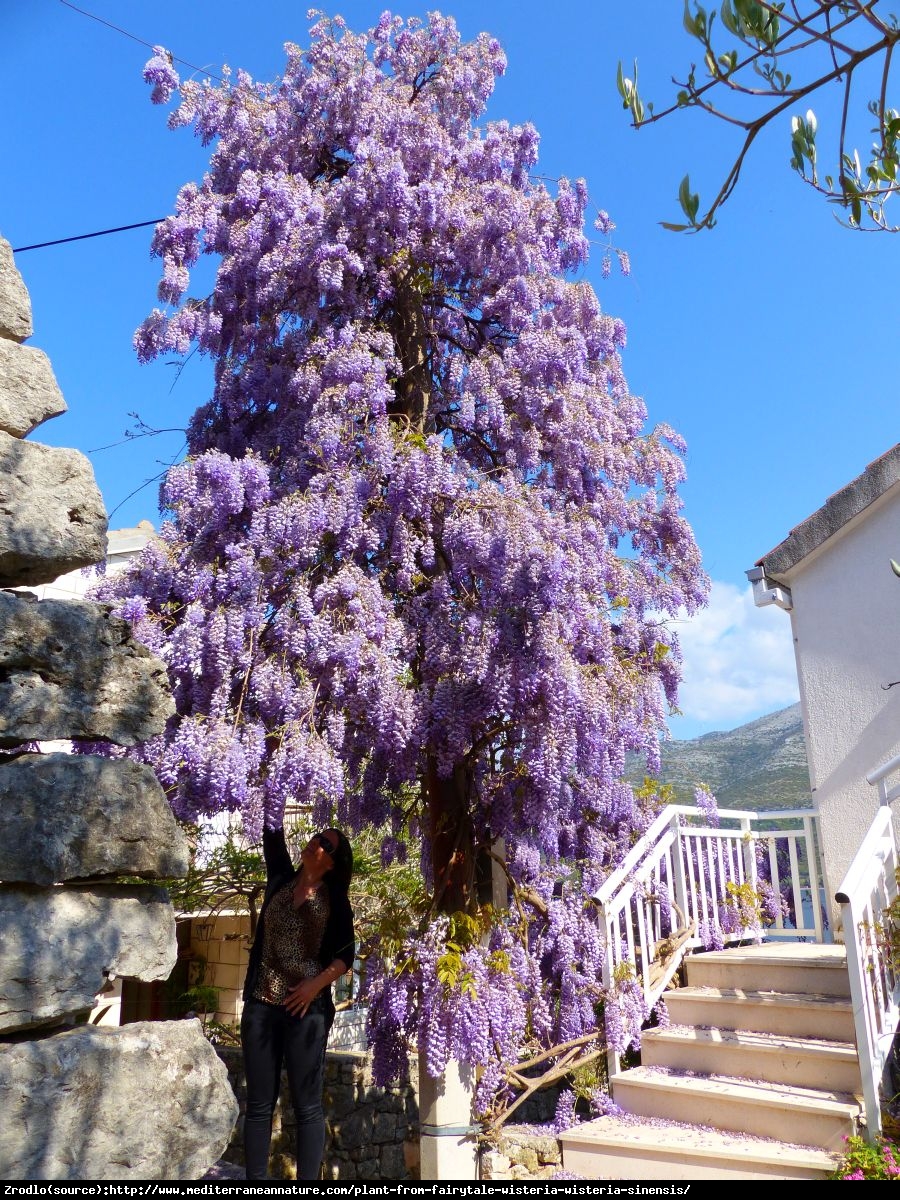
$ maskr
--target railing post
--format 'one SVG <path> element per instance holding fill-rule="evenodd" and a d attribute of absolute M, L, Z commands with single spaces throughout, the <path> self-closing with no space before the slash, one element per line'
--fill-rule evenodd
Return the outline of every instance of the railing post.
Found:
<path fill-rule="evenodd" d="M 742 835 L 742 852 L 744 864 L 745 879 L 749 882 L 752 888 L 756 890 L 758 878 L 754 835 L 749 818 L 742 817 L 740 821 L 740 827 Z"/>
<path fill-rule="evenodd" d="M 811 903 L 816 942 L 820 944 L 824 941 L 824 933 L 818 873 L 816 862 L 817 849 L 812 818 L 804 816 L 803 825 L 806 848 Z"/>
<path fill-rule="evenodd" d="M 879 1092 L 879 1080 L 876 1075 L 879 1065 L 874 1049 L 877 1043 L 877 1036 L 872 1024 L 872 1013 L 870 1005 L 870 993 L 864 973 L 868 964 L 864 963 L 857 918 L 848 897 L 841 904 L 841 916 L 847 953 L 847 963 L 860 1069 L 866 1120 L 866 1136 L 871 1142 L 881 1133 L 881 1116 Z M 842 900 L 840 892 L 837 899 Z"/>
<path fill-rule="evenodd" d="M 675 837 L 673 859 L 674 881 L 674 898 L 677 908 L 681 912 L 686 927 L 690 926 L 693 918 L 689 906 L 689 901 L 685 870 L 684 854 L 686 849 L 678 816 L 673 816 Z"/>
<path fill-rule="evenodd" d="M 607 911 L 606 906 L 601 903 L 598 907 L 602 923 L 605 930 L 605 942 L 603 962 L 603 976 L 602 983 L 604 991 L 609 994 L 614 984 L 615 970 L 615 963 L 614 942 L 615 934 L 612 926 L 613 922 Z M 618 1052 L 609 1046 L 607 1041 L 607 1077 L 611 1079 L 620 1073 L 621 1067 Z"/>

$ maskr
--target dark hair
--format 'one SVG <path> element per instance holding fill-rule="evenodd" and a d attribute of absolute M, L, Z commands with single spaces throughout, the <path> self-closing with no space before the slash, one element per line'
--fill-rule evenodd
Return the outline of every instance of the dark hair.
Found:
<path fill-rule="evenodd" d="M 347 837 L 339 830 L 333 828 L 329 831 L 337 836 L 337 845 L 332 855 L 334 866 L 326 873 L 325 880 L 330 890 L 346 896 L 353 873 L 353 853 L 351 845 Z"/>

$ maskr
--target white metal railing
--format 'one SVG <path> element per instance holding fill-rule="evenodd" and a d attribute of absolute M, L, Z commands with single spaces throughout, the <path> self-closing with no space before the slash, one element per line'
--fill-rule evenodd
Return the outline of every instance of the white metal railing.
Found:
<path fill-rule="evenodd" d="M 721 810 L 719 828 L 710 827 L 701 809 L 691 806 L 667 805 L 596 895 L 605 928 L 604 987 L 610 989 L 626 962 L 635 971 L 649 1009 L 656 1004 L 689 950 L 704 944 L 700 929 L 718 927 L 725 943 L 756 937 L 824 940 L 823 908 L 820 891 L 823 878 L 819 863 L 813 810 L 796 810 L 764 812 Z M 729 905 L 729 884 L 756 890 L 760 881 L 756 853 L 762 842 L 773 894 L 779 898 L 779 912 L 772 925 L 740 924 L 739 893 Z M 613 1075 L 619 1071 L 618 1055 L 609 1054 L 609 1070 Z M 780 909 L 780 897 L 788 897 L 788 919 Z"/>
<path fill-rule="evenodd" d="M 880 804 L 887 806 L 900 795 L 900 780 L 896 781 L 890 789 L 887 785 L 887 778 L 900 769 L 900 756 L 896 756 L 886 762 L 866 776 L 866 780 L 870 785 L 877 786 L 879 791 Z"/>
<path fill-rule="evenodd" d="M 840 904 L 861 1073 L 868 1137 L 874 1137 L 881 1129 L 880 1082 L 900 1020 L 900 981 L 885 950 L 885 943 L 893 939 L 890 918 L 886 911 L 897 896 L 898 851 L 893 829 L 890 801 L 900 795 L 900 783 L 888 788 L 886 778 L 900 769 L 899 755 L 867 776 L 869 784 L 878 786 L 882 803 L 835 897 Z"/>

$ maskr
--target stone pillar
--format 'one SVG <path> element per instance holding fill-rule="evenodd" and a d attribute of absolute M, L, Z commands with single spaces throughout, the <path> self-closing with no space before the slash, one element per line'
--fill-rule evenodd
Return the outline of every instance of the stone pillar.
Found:
<path fill-rule="evenodd" d="M 466 1064 L 451 1061 L 439 1079 L 432 1079 L 422 1063 L 419 1078 L 420 1106 L 420 1176 L 422 1180 L 477 1180 L 477 1144 L 472 1136 L 475 1131 L 471 1121 L 472 1100 L 475 1086 L 474 1070 Z"/>
<path fill-rule="evenodd" d="M 173 709 L 164 665 L 131 637 L 129 626 L 103 606 L 82 601 L 38 600 L 24 592 L 0 591 L 0 823 L 0 1039 L 0 1176 L 8 1180 L 197 1179 L 215 1162 L 227 1142 L 238 1111 L 225 1069 L 195 1020 L 99 1029 L 77 1023 L 106 983 L 124 975 L 148 981 L 168 978 L 177 957 L 174 915 L 167 893 L 157 886 L 120 882 L 121 875 L 152 880 L 186 874 L 188 847 L 152 771 L 125 759 L 30 753 L 28 742 L 79 738 L 132 746 L 161 732 Z M 49 362 L 42 352 L 22 344 L 32 333 L 30 300 L 7 243 L 0 241 L 0 589 L 38 585 L 105 558 L 107 519 L 91 466 L 81 453 L 22 440 L 41 422 L 66 410 Z"/>
<path fill-rule="evenodd" d="M 479 1178 L 477 1145 L 473 1135 L 477 1129 L 472 1123 L 472 1107 L 476 1081 L 473 1071 L 468 1065 L 453 1061 L 438 1080 L 431 1078 L 421 1062 L 419 1077 L 421 1121 L 421 1178 L 435 1180 L 475 1180 Z M 505 842 L 500 838 L 493 847 L 496 858 L 490 860 L 489 869 L 480 881 L 479 893 L 480 903 L 491 905 L 496 911 L 508 905 L 508 879 L 502 866 L 496 859 L 505 857 Z"/>

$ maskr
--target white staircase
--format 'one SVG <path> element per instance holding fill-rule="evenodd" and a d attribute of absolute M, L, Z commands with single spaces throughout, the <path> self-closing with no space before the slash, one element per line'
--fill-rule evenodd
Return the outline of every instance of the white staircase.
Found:
<path fill-rule="evenodd" d="M 826 1178 L 843 1150 L 843 1137 L 858 1132 L 862 1113 L 861 1080 L 844 947 L 801 943 L 780 943 L 698 954 L 686 958 L 688 986 L 665 993 L 672 1027 L 645 1031 L 642 1038 L 642 1065 L 612 1077 L 612 1098 L 627 1116 L 607 1117 L 575 1127 L 562 1136 L 564 1167 L 587 1178 L 691 1179 Z"/>

